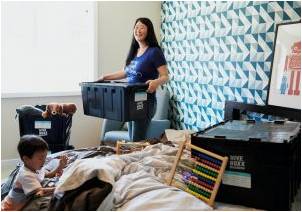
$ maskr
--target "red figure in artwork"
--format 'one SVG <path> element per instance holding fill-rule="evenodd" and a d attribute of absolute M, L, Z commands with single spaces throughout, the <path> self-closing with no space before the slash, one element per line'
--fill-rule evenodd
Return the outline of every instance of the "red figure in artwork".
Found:
<path fill-rule="evenodd" d="M 290 95 L 300 95 L 300 83 L 301 63 L 301 41 L 294 43 L 291 49 L 292 50 L 290 54 L 286 56 L 285 66 L 284 68 L 284 72 L 287 72 L 288 70 L 288 75 L 290 76 L 289 87 L 287 94 Z"/>

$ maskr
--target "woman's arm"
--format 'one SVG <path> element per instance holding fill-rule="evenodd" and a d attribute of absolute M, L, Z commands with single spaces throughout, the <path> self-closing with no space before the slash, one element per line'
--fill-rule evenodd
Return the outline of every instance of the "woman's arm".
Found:
<path fill-rule="evenodd" d="M 145 83 L 149 84 L 149 86 L 147 92 L 152 93 L 161 85 L 162 85 L 168 81 L 169 79 L 167 66 L 165 65 L 163 65 L 157 68 L 157 69 L 159 73 L 159 77 L 157 79 L 153 80 L 149 80 Z"/>
<path fill-rule="evenodd" d="M 126 78 L 126 72 L 123 70 L 115 72 L 114 73 L 105 75 L 100 77 L 96 82 L 100 82 L 106 80 L 117 80 Z"/>

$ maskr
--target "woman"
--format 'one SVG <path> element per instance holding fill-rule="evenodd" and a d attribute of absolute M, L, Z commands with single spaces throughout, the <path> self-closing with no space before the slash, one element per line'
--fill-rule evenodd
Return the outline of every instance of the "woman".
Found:
<path fill-rule="evenodd" d="M 129 134 L 130 140 L 135 141 L 139 141 L 145 139 L 146 131 L 153 116 L 156 108 L 156 103 L 155 92 L 158 87 L 163 84 L 167 82 L 169 78 L 165 58 L 161 49 L 158 43 L 154 32 L 154 28 L 152 22 L 147 18 L 138 18 L 135 22 L 132 41 L 128 55 L 126 61 L 125 67 L 120 71 L 100 77 L 97 81 L 110 80 L 115 80 L 127 78 L 129 83 L 147 83 L 148 87 L 147 92 L 151 94 L 147 97 L 154 98 L 153 113 L 149 115 L 148 119 L 136 121 L 129 122 Z"/>

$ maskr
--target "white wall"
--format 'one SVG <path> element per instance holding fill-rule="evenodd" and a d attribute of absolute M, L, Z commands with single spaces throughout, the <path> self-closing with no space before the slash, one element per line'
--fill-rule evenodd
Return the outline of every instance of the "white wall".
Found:
<path fill-rule="evenodd" d="M 129 49 L 132 33 L 132 29 L 136 18 L 141 17 L 149 17 L 153 22 L 157 36 L 159 36 L 160 22 L 160 2 L 138 2 L 98 2 L 98 28 L 98 44 L 99 74 L 104 73 L 109 73 L 118 70 L 123 66 Z M 16 109 L 21 105 L 29 105 L 44 104 L 50 102 L 73 102 L 77 104 L 78 110 L 73 119 L 73 125 L 71 131 L 71 136 L 70 143 L 77 148 L 82 147 L 90 147 L 97 146 L 99 142 L 101 119 L 87 116 L 86 117 L 83 113 L 81 96 L 73 96 L 69 97 L 48 97 L 26 98 L 1 98 L 1 159 L 10 159 L 19 157 L 16 149 L 19 138 L 19 124 L 17 119 L 15 119 Z"/>
<path fill-rule="evenodd" d="M 99 6 L 99 25 L 98 23 L 99 29 L 98 31 L 99 35 L 99 68 L 100 74 L 108 73 L 113 72 L 119 70 L 124 67 L 125 62 L 129 49 L 132 37 L 133 29 L 134 24 L 136 19 L 140 17 L 148 17 L 153 23 L 158 40 L 159 41 L 161 17 L 160 14 L 161 6 L 161 2 L 157 1 L 155 2 L 149 1 L 121 2 L 116 2 L 98 2 Z"/>

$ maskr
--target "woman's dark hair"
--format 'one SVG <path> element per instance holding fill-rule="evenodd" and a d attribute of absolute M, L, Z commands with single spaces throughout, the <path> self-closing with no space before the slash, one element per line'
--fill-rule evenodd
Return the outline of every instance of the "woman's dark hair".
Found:
<path fill-rule="evenodd" d="M 39 136 L 33 135 L 25 135 L 21 137 L 21 138 L 17 148 L 21 159 L 24 157 L 22 156 L 28 156 L 26 157 L 32 158 L 33 154 L 38 151 L 40 151 L 49 150 L 48 145 L 44 139 Z"/>
<path fill-rule="evenodd" d="M 147 35 L 145 40 L 147 45 L 150 47 L 156 47 L 160 48 L 160 47 L 157 41 L 153 25 L 150 19 L 146 18 L 139 18 L 137 19 L 136 20 L 134 26 L 139 22 L 140 22 L 147 26 Z M 129 65 L 132 60 L 135 56 L 139 47 L 139 45 L 135 38 L 133 34 L 131 45 L 130 48 L 126 61 L 126 66 Z"/>

